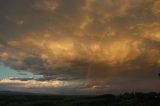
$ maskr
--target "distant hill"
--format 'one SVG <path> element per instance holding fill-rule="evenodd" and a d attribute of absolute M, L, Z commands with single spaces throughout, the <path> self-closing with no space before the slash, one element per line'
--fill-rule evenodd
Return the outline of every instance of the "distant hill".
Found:
<path fill-rule="evenodd" d="M 0 95 L 42 95 L 40 94 L 32 93 L 22 92 L 10 91 L 0 91 Z"/>
<path fill-rule="evenodd" d="M 128 93 L 117 95 L 108 94 L 102 95 L 92 95 L 88 96 L 84 95 L 85 96 L 79 95 L 75 96 L 71 95 L 70 96 L 64 95 L 66 96 L 60 95 L 48 95 L 29 93 L 20 92 L 4 91 L 0 91 L 0 106 L 160 106 L 160 93 L 153 93 L 155 92 L 147 93 Z"/>

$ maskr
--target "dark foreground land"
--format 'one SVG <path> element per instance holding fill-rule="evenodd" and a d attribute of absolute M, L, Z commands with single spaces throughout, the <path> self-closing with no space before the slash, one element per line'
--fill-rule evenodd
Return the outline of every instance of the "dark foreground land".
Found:
<path fill-rule="evenodd" d="M 27 94 L 21 94 L 17 93 L 13 94 L 5 93 L 0 93 L 0 106 L 160 106 L 160 93 L 126 93 L 122 95 L 110 95 L 110 94 L 98 96 L 63 96 L 49 95 L 45 95 Z"/>

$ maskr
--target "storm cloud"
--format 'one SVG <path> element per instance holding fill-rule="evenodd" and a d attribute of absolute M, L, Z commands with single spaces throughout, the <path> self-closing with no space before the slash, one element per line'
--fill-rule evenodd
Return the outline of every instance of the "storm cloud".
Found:
<path fill-rule="evenodd" d="M 158 83 L 159 79 L 155 77 L 160 68 L 160 7 L 159 9 L 160 0 L 16 0 L 12 1 L 8 0 L 0 0 L 0 61 L 11 68 L 18 71 L 25 71 L 40 75 L 43 75 L 43 78 L 34 80 L 45 81 L 51 81 L 55 80 L 79 83 L 78 89 L 94 89 L 92 90 L 100 89 L 104 92 L 108 89 L 115 91 L 119 89 L 130 87 L 136 90 L 141 83 L 137 83 L 137 81 L 143 82 L 144 86 L 140 87 L 140 89 L 149 90 L 147 89 L 157 90 L 160 86 L 155 86 L 158 88 L 150 88 L 151 83 L 156 84 Z M 115 80 L 120 78 L 123 82 L 115 82 Z M 74 84 L 70 84 L 69 86 L 74 86 Z M 130 84 L 133 80 L 134 84 Z M 150 76 L 146 78 L 147 74 Z M 126 79 L 132 79 L 127 81 Z M 13 80 L 8 80 L 12 82 Z"/>

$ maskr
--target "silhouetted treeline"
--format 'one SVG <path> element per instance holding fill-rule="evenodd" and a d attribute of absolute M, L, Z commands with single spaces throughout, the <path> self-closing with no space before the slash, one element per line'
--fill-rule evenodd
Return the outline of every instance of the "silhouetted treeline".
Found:
<path fill-rule="evenodd" d="M 160 93 L 124 93 L 126 94 L 114 95 L 110 94 L 95 96 L 65 96 L 47 95 L 41 95 L 23 94 L 0 94 L 0 106 L 160 106 Z"/>

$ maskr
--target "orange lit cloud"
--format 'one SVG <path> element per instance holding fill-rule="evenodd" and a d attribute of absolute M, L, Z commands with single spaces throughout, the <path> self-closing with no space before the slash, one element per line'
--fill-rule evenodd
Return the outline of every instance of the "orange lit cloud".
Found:
<path fill-rule="evenodd" d="M 48 82 L 57 79 L 64 81 L 75 81 L 80 80 L 83 84 L 80 83 L 78 87 L 86 89 L 90 88 L 94 90 L 102 88 L 109 89 L 113 88 L 111 82 L 120 77 L 122 79 L 132 75 L 145 75 L 143 74 L 153 75 L 150 73 L 157 73 L 160 67 L 160 22 L 159 7 L 160 0 L 100 0 L 102 1 L 94 0 L 40 0 L 42 1 L 35 0 L 31 1 L 19 1 L 20 4 L 14 5 L 10 2 L 0 1 L 0 8 L 4 6 L 3 11 L 0 16 L 4 17 L 0 20 L 2 24 L 0 28 L 0 61 L 6 65 L 18 71 L 28 71 L 39 75 L 43 75 L 44 79 L 46 82 L 30 81 L 21 82 L 15 81 L 17 83 L 25 83 L 22 85 L 33 86 L 50 86 L 50 84 L 54 87 L 64 85 L 60 82 Z"/>

